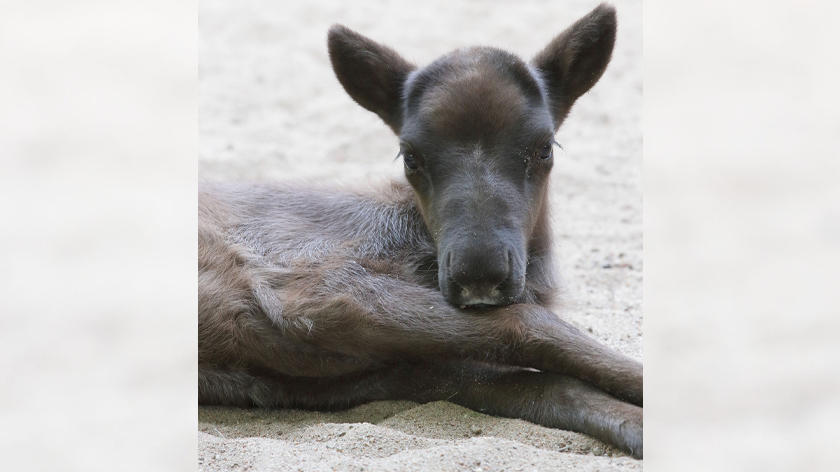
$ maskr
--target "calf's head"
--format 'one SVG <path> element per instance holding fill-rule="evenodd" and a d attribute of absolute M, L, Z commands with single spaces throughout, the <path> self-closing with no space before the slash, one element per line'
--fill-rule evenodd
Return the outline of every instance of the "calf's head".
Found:
<path fill-rule="evenodd" d="M 531 257 L 547 250 L 547 193 L 549 173 L 553 165 L 554 135 L 577 98 L 591 88 L 601 77 L 610 59 L 615 39 L 616 21 L 614 8 L 602 4 L 556 37 L 529 63 L 496 48 L 477 47 L 454 51 L 419 69 L 392 50 L 338 24 L 330 29 L 328 39 L 330 57 L 335 73 L 348 94 L 360 105 L 378 115 L 398 136 L 407 180 L 414 189 L 424 220 L 437 246 L 440 290 L 452 305 L 503 305 L 521 301 Z"/>

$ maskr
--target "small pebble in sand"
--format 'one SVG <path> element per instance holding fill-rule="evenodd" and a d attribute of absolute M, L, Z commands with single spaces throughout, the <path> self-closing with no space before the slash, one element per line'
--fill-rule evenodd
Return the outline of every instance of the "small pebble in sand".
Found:
<path fill-rule="evenodd" d="M 482 429 L 479 427 L 474 425 L 470 427 L 470 431 L 474 434 L 476 435 L 480 435 L 482 433 Z"/>

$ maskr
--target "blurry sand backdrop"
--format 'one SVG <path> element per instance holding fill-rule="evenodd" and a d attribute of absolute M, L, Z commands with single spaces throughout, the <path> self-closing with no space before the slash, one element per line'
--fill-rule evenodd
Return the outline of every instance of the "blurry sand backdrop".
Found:
<path fill-rule="evenodd" d="M 529 59 L 556 35 L 599 3 L 595 1 L 344 2 L 333 0 L 300 2 L 205 0 L 199 1 L 199 180 L 250 180 L 367 181 L 388 176 L 401 178 L 402 164 L 394 160 L 398 140 L 376 116 L 353 103 L 333 76 L 326 50 L 326 31 L 332 23 L 342 23 L 395 49 L 420 66 L 455 48 L 481 44 L 500 47 Z M 198 470 L 544 470 L 574 467 L 583 470 L 640 470 L 643 464 L 584 435 L 540 427 L 520 420 L 493 418 L 442 401 L 421 406 L 410 402 L 379 402 L 336 413 L 199 408 Z M 558 154 L 552 178 L 552 202 L 559 269 L 565 281 L 565 301 L 561 316 L 610 347 L 642 360 L 642 1 L 617 1 L 619 32 L 612 63 L 599 83 L 578 101 L 556 138 L 566 150 Z"/>

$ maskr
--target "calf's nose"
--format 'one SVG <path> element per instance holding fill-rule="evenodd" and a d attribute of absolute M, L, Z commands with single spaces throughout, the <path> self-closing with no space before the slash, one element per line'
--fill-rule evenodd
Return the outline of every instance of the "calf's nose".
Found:
<path fill-rule="evenodd" d="M 450 261 L 450 277 L 462 290 L 462 299 L 467 303 L 485 303 L 498 297 L 498 287 L 509 278 L 510 270 L 510 262 L 509 251 L 505 248 L 498 248 L 474 246 L 463 250 L 452 253 Z"/>

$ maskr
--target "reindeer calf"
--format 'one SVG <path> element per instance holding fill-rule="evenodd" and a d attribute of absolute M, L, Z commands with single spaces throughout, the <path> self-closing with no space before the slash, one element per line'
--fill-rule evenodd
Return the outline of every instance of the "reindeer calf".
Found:
<path fill-rule="evenodd" d="M 595 85 L 609 63 L 615 39 L 615 10 L 602 4 L 558 36 L 529 63 L 498 49 L 478 47 L 455 51 L 420 69 L 390 49 L 342 26 L 333 26 L 328 37 L 330 59 L 339 81 L 357 103 L 378 115 L 397 134 L 407 181 L 368 191 L 273 184 L 201 184 L 199 191 L 199 403 L 204 404 L 317 409 L 345 408 L 373 400 L 404 399 L 420 402 L 448 400 L 475 410 L 588 434 L 642 458 L 642 365 L 601 345 L 548 310 L 556 285 L 548 211 L 548 181 L 553 162 L 554 135 L 577 98 Z"/>

